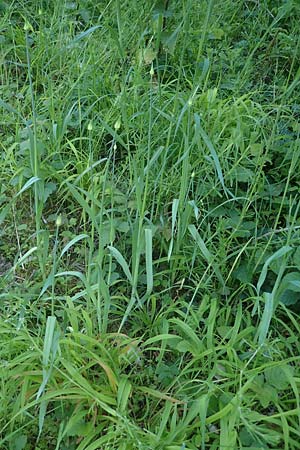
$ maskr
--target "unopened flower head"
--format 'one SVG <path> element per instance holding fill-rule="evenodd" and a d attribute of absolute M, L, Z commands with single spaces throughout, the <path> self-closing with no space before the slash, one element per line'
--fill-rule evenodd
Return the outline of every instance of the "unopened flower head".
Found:
<path fill-rule="evenodd" d="M 59 227 L 62 225 L 62 217 L 63 216 L 59 215 L 56 220 L 56 226 Z"/>
<path fill-rule="evenodd" d="M 23 27 L 25 31 L 33 31 L 33 29 L 30 23 L 26 20 L 25 19 L 24 27 Z"/>
<path fill-rule="evenodd" d="M 121 122 L 120 118 L 118 118 L 114 125 L 114 128 L 116 131 L 119 130 L 121 126 Z"/>

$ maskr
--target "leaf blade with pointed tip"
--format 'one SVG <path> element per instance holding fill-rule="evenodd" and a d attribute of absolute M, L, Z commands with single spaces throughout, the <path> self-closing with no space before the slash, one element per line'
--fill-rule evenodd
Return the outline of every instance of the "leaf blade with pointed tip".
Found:
<path fill-rule="evenodd" d="M 110 252 L 121 266 L 123 270 L 124 273 L 131 284 L 132 284 L 133 280 L 132 276 L 130 272 L 129 267 L 127 263 L 121 253 L 116 248 L 112 246 L 108 246 L 108 248 Z"/>
<path fill-rule="evenodd" d="M 260 291 L 263 284 L 266 278 L 269 266 L 275 260 L 281 257 L 282 257 L 292 250 L 292 247 L 288 246 L 284 246 L 278 250 L 266 260 L 264 264 L 260 275 L 257 284 L 257 292 L 259 296 L 260 292 Z"/>
<path fill-rule="evenodd" d="M 62 251 L 60 255 L 60 258 L 75 244 L 80 241 L 89 237 L 87 234 L 80 234 L 72 239 L 68 244 L 66 244 Z"/>

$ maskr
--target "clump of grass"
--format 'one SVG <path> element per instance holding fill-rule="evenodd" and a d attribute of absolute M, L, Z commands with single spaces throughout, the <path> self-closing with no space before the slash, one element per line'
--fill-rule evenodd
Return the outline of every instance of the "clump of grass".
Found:
<path fill-rule="evenodd" d="M 130 3 L 81 1 L 77 4 L 70 2 L 3 3 L 0 23 L 3 61 L 1 68 L 1 184 L 0 188 L 1 362 L 0 449 L 153 449 L 298 448 L 299 436 L 299 277 L 299 87 L 299 41 L 297 30 L 300 11 L 296 2 L 266 2 L 258 8 L 255 2 L 209 1 L 201 6 L 193 0 L 146 3 L 138 8 Z"/>

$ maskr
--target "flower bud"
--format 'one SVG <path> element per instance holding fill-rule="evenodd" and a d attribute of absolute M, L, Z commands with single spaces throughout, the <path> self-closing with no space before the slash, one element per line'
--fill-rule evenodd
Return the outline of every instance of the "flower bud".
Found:
<path fill-rule="evenodd" d="M 59 227 L 62 225 L 62 217 L 60 214 L 58 217 L 57 215 L 56 222 L 56 226 Z"/>
<path fill-rule="evenodd" d="M 121 126 L 121 121 L 119 117 L 118 119 L 115 123 L 114 126 L 114 128 L 117 132 L 119 130 Z"/>

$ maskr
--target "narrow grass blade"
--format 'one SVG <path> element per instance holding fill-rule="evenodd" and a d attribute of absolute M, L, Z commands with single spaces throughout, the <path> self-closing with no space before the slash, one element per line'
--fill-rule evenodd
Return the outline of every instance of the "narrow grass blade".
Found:
<path fill-rule="evenodd" d="M 60 258 L 75 244 L 80 241 L 89 237 L 87 234 L 82 234 L 75 237 L 67 244 L 66 245 L 63 249 L 61 253 Z"/>
<path fill-rule="evenodd" d="M 227 190 L 224 183 L 224 179 L 222 171 L 220 162 L 216 151 L 209 137 L 200 124 L 200 116 L 197 114 L 194 115 L 196 133 L 201 136 L 201 137 L 209 150 L 213 159 L 216 171 L 220 182 L 225 194 L 227 194 Z"/>
<path fill-rule="evenodd" d="M 39 295 L 39 298 L 41 298 L 45 292 L 46 292 L 49 287 L 53 285 L 53 281 L 55 277 L 55 274 L 54 276 L 53 271 L 51 271 L 51 272 L 46 279 L 44 283 L 41 291 Z"/>
<path fill-rule="evenodd" d="M 111 305 L 111 299 L 108 285 L 104 279 L 102 274 L 100 274 L 98 280 L 100 292 L 103 298 L 104 302 L 104 304 L 100 307 L 104 309 L 102 310 L 101 308 L 101 329 L 103 333 L 106 333 L 109 322 L 108 318 Z"/>
<path fill-rule="evenodd" d="M 274 310 L 274 297 L 273 293 L 265 292 L 264 294 L 265 304 L 264 309 L 260 323 L 258 329 L 258 341 L 259 345 L 263 345 L 266 339 L 269 329 Z"/>
<path fill-rule="evenodd" d="M 168 253 L 168 261 L 170 261 L 170 256 L 171 258 L 174 243 L 174 239 L 176 222 L 178 209 L 179 203 L 179 199 L 175 198 L 177 199 L 173 199 L 172 206 L 172 229 L 171 227 L 172 233 L 171 241 L 170 243 Z"/>
<path fill-rule="evenodd" d="M 300 400 L 298 383 L 298 379 L 296 379 L 293 373 L 292 368 L 292 367 L 287 365 L 283 365 L 282 368 L 285 374 L 286 378 L 290 384 L 296 399 L 297 410 L 298 414 L 297 413 L 298 423 L 300 427 Z"/>
<path fill-rule="evenodd" d="M 128 379 L 128 378 L 123 376 L 120 381 L 119 383 L 117 397 L 117 403 L 120 413 L 124 413 L 126 411 L 127 407 L 128 400 L 132 389 L 132 386 Z"/>
<path fill-rule="evenodd" d="M 84 198 L 73 185 L 68 182 L 66 182 L 68 188 L 74 197 L 84 210 L 95 223 L 95 219 L 94 214 L 92 210 L 85 199 Z"/>
<path fill-rule="evenodd" d="M 176 318 L 172 319 L 169 321 L 177 325 L 181 332 L 182 333 L 184 334 L 191 344 L 193 344 L 195 350 L 195 354 L 202 346 L 202 344 L 199 338 L 193 329 L 187 324 L 181 320 Z"/>
<path fill-rule="evenodd" d="M 24 192 L 31 186 L 37 182 L 40 181 L 40 178 L 36 176 L 32 177 L 24 184 L 24 185 L 21 189 L 16 195 L 15 198 L 16 198 L 22 194 Z"/>
<path fill-rule="evenodd" d="M 209 315 L 207 321 L 207 348 L 214 348 L 215 328 L 215 323 L 217 319 L 218 309 L 218 303 L 216 299 L 215 298 L 211 300 L 211 303 Z"/>
<path fill-rule="evenodd" d="M 63 365 L 67 371 L 72 381 L 72 384 L 77 387 L 83 392 L 87 394 L 90 399 L 97 402 L 103 409 L 107 413 L 113 416 L 117 416 L 117 412 L 110 405 L 115 406 L 115 400 L 113 397 L 101 392 L 102 391 L 96 391 L 91 384 L 90 381 L 83 376 L 81 374 L 77 367 L 75 367 L 68 361 L 64 359 L 62 362 Z"/>
<path fill-rule="evenodd" d="M 165 148 L 166 147 L 160 146 L 157 151 L 156 151 L 152 157 L 149 162 L 144 169 L 144 177 L 147 174 L 152 166 L 157 160 Z"/>
<path fill-rule="evenodd" d="M 96 30 L 102 27 L 101 25 L 96 25 L 89 28 L 89 29 L 81 33 L 80 33 L 74 37 L 74 38 L 68 46 L 67 48 L 70 48 L 76 44 L 80 41 L 88 36 Z"/>
<path fill-rule="evenodd" d="M 54 316 L 49 316 L 47 319 L 46 330 L 44 340 L 43 357 L 42 361 L 43 365 L 44 368 L 48 367 L 50 360 L 50 356 L 53 345 L 53 339 L 56 323 L 56 317 Z"/>
<path fill-rule="evenodd" d="M 0 107 L 1 107 L 9 112 L 13 114 L 16 114 L 21 120 L 25 125 L 26 123 L 26 122 L 18 111 L 8 103 L 0 99 Z"/>
<path fill-rule="evenodd" d="M 45 417 L 47 411 L 48 401 L 45 401 L 45 400 L 40 403 L 39 412 L 38 425 L 39 427 L 38 440 L 40 437 L 43 429 Z"/>
<path fill-rule="evenodd" d="M 211 262 L 213 258 L 211 254 L 207 248 L 203 240 L 200 236 L 195 226 L 194 225 L 190 225 L 188 228 L 192 236 L 196 242 L 201 252 L 208 263 L 212 263 Z"/>
<path fill-rule="evenodd" d="M 136 296 L 132 295 L 125 312 L 122 318 L 122 320 L 118 330 L 118 332 L 120 332 L 128 318 L 129 315 L 132 310 L 137 302 Z"/>
<path fill-rule="evenodd" d="M 115 140 L 117 142 L 124 148 L 127 150 L 128 148 L 124 141 L 115 130 L 102 119 L 100 117 L 100 120 L 103 126 L 106 130 Z"/>
<path fill-rule="evenodd" d="M 11 207 L 11 203 L 8 203 L 8 204 L 1 208 L 0 217 L 0 224 L 4 221 L 7 215 L 8 214 Z"/>
<path fill-rule="evenodd" d="M 21 265 L 27 260 L 29 256 L 37 250 L 37 247 L 34 247 L 32 248 L 26 252 L 23 256 L 19 258 L 14 266 L 14 271 L 16 268 L 16 267 Z"/>
<path fill-rule="evenodd" d="M 112 246 L 108 246 L 108 248 L 112 255 L 117 261 L 121 266 L 126 276 L 131 284 L 132 284 L 133 281 L 132 276 L 130 272 L 129 267 L 127 263 L 122 255 L 116 248 Z"/>
<path fill-rule="evenodd" d="M 268 270 L 269 267 L 272 262 L 282 257 L 288 253 L 293 249 L 289 246 L 285 246 L 283 247 L 277 251 L 266 260 L 263 267 L 257 283 L 257 292 L 259 296 L 260 292 L 260 291 L 263 284 L 266 278 Z"/>
<path fill-rule="evenodd" d="M 87 285 L 85 276 L 80 272 L 78 271 L 64 271 L 56 274 L 55 275 L 56 279 L 58 277 L 69 276 L 73 276 L 80 279 L 86 287 L 86 285 Z"/>
<path fill-rule="evenodd" d="M 157 439 L 161 439 L 161 436 L 166 432 L 167 426 L 168 423 L 170 418 L 173 405 L 171 402 L 166 402 L 162 413 L 161 416 L 159 431 L 157 433 Z"/>
<path fill-rule="evenodd" d="M 80 180 L 88 173 L 90 172 L 96 167 L 100 164 L 107 161 L 107 158 L 101 158 L 101 159 L 97 161 L 92 164 L 79 174 L 75 180 L 74 179 L 74 184 L 77 185 Z"/>
<path fill-rule="evenodd" d="M 55 333 L 56 323 L 56 316 L 49 316 L 47 319 L 42 359 L 43 373 L 43 380 L 36 397 L 37 401 L 43 393 L 45 389 L 51 375 L 54 361 L 58 348 L 58 340 L 59 334 Z M 38 438 L 41 435 L 44 423 L 47 407 L 48 402 L 45 400 L 43 400 L 40 405 L 39 412 L 39 433 Z"/>
<path fill-rule="evenodd" d="M 169 401 L 173 403 L 181 404 L 184 403 L 184 402 L 177 399 L 161 392 L 152 388 L 146 387 L 142 386 L 144 387 L 138 387 L 136 388 L 137 390 L 145 393 L 148 394 L 153 397 L 156 398 L 163 400 Z"/>
<path fill-rule="evenodd" d="M 206 425 L 207 410 L 208 406 L 209 399 L 208 394 L 204 394 L 199 400 L 199 413 L 200 421 L 201 441 L 201 450 L 205 450 L 206 445 L 205 445 Z"/>
<path fill-rule="evenodd" d="M 152 292 L 153 286 L 153 271 L 152 250 L 152 230 L 150 229 L 145 229 L 145 235 L 146 255 L 146 268 L 147 288 L 147 295 L 148 295 Z"/>
<path fill-rule="evenodd" d="M 222 285 L 224 288 L 225 286 L 225 282 L 218 266 L 213 260 L 213 256 L 207 248 L 205 243 L 201 237 L 200 237 L 199 233 L 194 225 L 189 225 L 188 229 L 190 233 L 196 242 L 202 254 L 205 259 L 212 267 L 218 279 Z"/>

